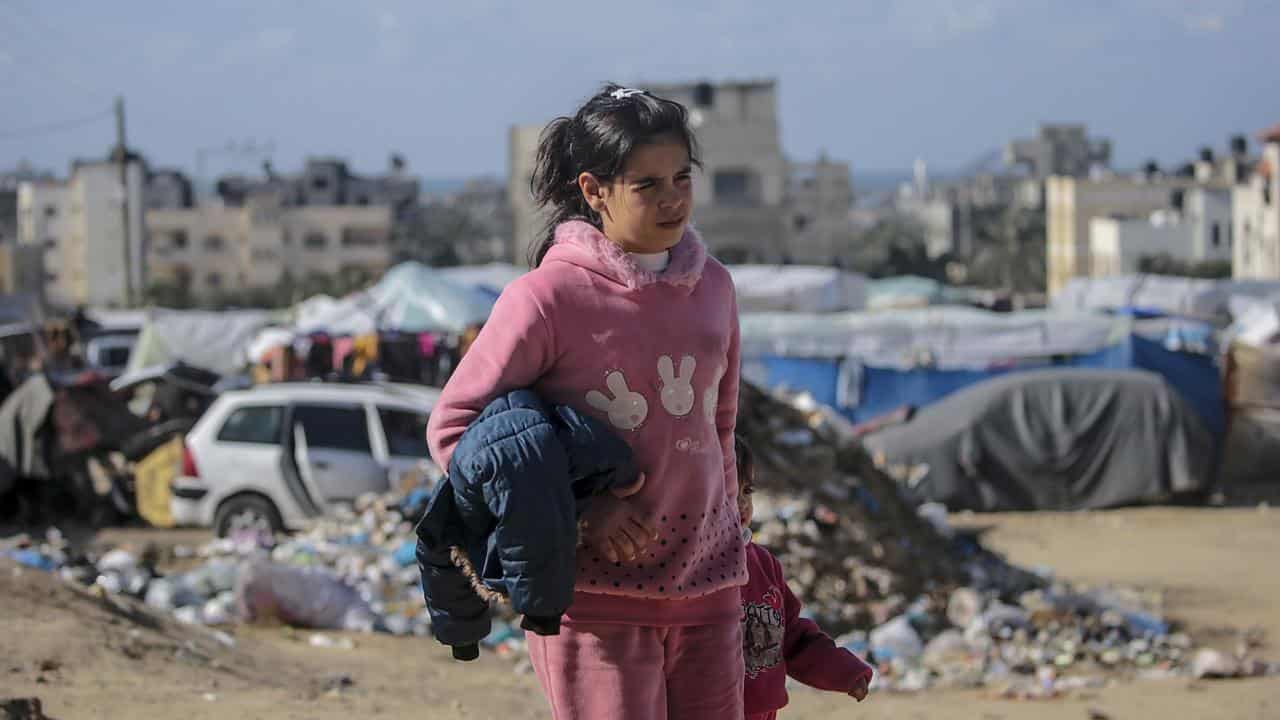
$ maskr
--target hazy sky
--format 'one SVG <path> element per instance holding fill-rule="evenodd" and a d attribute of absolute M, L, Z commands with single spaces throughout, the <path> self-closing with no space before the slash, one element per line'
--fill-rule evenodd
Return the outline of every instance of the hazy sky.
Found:
<path fill-rule="evenodd" d="M 1272 0 L 970 0 L 851 0 L 764 2 L 653 0 L 646 2 L 520 0 L 304 2 L 280 0 L 193 2 L 0 0 L 0 169 L 24 159 L 64 174 L 71 157 L 101 155 L 114 139 L 107 116 L 59 132 L 30 132 L 100 115 L 118 92 L 127 98 L 129 139 L 156 165 L 194 169 L 197 149 L 223 147 L 229 139 L 273 141 L 276 168 L 293 171 L 307 154 L 345 155 L 359 171 L 380 170 L 393 149 L 407 155 L 411 170 L 430 178 L 504 173 L 508 125 L 541 122 L 572 109 L 602 81 L 681 81 L 776 77 L 779 81 L 783 148 L 792 159 L 812 158 L 821 148 L 861 169 L 905 169 L 919 156 L 936 169 L 960 168 L 1014 137 L 1032 135 L 1040 121 L 1085 121 L 1093 134 L 1112 137 L 1118 165 L 1134 166 L 1151 156 L 1168 163 L 1184 159 L 1205 143 L 1222 148 L 1231 132 L 1255 132 L 1280 120 L 1280 3 Z M 258 161 L 211 154 L 208 170 L 254 169 Z"/>

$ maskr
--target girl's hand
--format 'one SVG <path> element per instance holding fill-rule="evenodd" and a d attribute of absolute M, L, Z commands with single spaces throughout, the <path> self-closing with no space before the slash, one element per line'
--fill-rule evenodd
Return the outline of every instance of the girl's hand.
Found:
<path fill-rule="evenodd" d="M 610 562 L 631 561 L 641 554 L 650 542 L 658 539 L 658 531 L 644 517 L 633 512 L 633 503 L 626 499 L 640 491 L 645 482 L 645 476 L 642 472 L 631 486 L 611 489 L 608 493 L 598 495 L 592 499 L 579 524 L 582 542 L 601 553 Z"/>
<path fill-rule="evenodd" d="M 851 689 L 849 690 L 848 695 L 856 699 L 857 702 L 861 702 L 868 696 L 869 690 L 869 685 L 868 680 L 864 677 L 859 677 L 854 683 Z"/>

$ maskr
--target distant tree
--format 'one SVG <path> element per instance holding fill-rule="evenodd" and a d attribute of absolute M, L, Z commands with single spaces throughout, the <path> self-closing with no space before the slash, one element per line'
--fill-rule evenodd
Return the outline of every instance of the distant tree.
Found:
<path fill-rule="evenodd" d="M 1043 211 L 1026 208 L 1003 206 L 973 210 L 973 252 L 968 263 L 967 279 L 969 283 L 983 287 L 1021 292 L 1043 292 L 1046 286 L 1047 267 L 1046 252 L 1047 241 Z"/>
<path fill-rule="evenodd" d="M 440 203 L 432 203 L 428 205 L 421 205 L 409 211 L 393 230 L 392 237 L 393 255 L 397 261 L 415 260 L 433 266 L 453 266 L 461 263 L 457 245 L 488 236 L 487 231 L 476 223 L 470 215 L 460 209 Z"/>
<path fill-rule="evenodd" d="M 192 294 L 189 282 L 184 282 L 165 280 L 156 280 L 151 283 L 144 293 L 145 302 L 161 307 L 176 309 L 189 309 L 196 306 L 195 299 Z"/>
<path fill-rule="evenodd" d="M 1145 274 L 1164 275 L 1184 277 L 1212 279 L 1229 278 L 1232 272 L 1231 262 L 1226 260 L 1214 260 L 1198 262 L 1181 260 L 1164 253 L 1140 256 L 1138 263 L 1138 272 Z"/>
<path fill-rule="evenodd" d="M 365 267 L 357 266 L 346 266 L 340 270 L 334 281 L 334 288 L 338 295 L 345 295 L 365 289 L 371 285 L 376 279 L 374 273 Z"/>
<path fill-rule="evenodd" d="M 317 272 L 311 272 L 304 276 L 298 285 L 298 295 L 303 299 L 319 295 L 341 295 L 336 278 L 328 274 Z"/>
<path fill-rule="evenodd" d="M 303 299 L 299 295 L 297 282 L 292 272 L 286 267 L 282 272 L 277 282 L 273 292 L 275 299 L 275 306 L 289 306 Z"/>
<path fill-rule="evenodd" d="M 876 278 L 912 275 L 945 281 L 948 257 L 929 258 L 925 227 L 914 219 L 904 215 L 894 215 L 883 219 L 852 240 L 847 249 L 837 257 L 836 264 L 856 270 Z"/>

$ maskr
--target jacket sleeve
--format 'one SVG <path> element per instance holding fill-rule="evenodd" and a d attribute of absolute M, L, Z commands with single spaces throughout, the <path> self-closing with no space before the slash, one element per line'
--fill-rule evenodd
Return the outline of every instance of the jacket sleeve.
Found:
<path fill-rule="evenodd" d="M 512 609 L 536 620 L 539 634 L 557 633 L 559 620 L 572 601 L 577 557 L 577 518 L 569 481 L 570 461 L 549 421 L 505 438 L 489 457 L 502 457 L 502 463 L 486 473 L 484 498 L 496 522 L 493 536 Z"/>
<path fill-rule="evenodd" d="M 785 629 L 783 644 L 783 654 L 789 676 L 807 685 L 822 690 L 848 692 L 857 678 L 864 677 L 870 682 L 873 669 L 851 652 L 840 647 L 810 619 L 799 617 L 802 605 L 784 581 L 780 585 L 784 595 Z M 779 578 L 783 575 L 776 558 L 770 557 Z"/>
<path fill-rule="evenodd" d="M 441 468 L 448 469 L 455 446 L 463 433 L 492 400 L 512 390 L 530 386 L 551 367 L 555 356 L 554 341 L 542 309 L 521 280 L 517 279 L 499 297 L 482 329 L 446 384 L 428 420 L 427 438 L 433 459 Z"/>
<path fill-rule="evenodd" d="M 726 366 L 718 388 L 718 403 L 715 416 L 717 431 L 723 453 L 726 495 L 732 503 L 736 501 L 738 485 L 734 434 L 736 427 L 739 399 L 740 363 L 740 329 L 736 296 L 730 281 L 730 300 L 731 304 L 730 337 L 729 345 L 726 355 Z"/>
<path fill-rule="evenodd" d="M 450 560 L 449 538 L 459 534 L 450 530 L 449 526 L 456 514 L 455 497 L 451 486 L 446 482 L 442 482 L 417 527 L 416 556 L 420 571 L 422 587 L 431 621 L 432 634 L 441 643 L 455 647 L 475 645 L 490 633 L 491 625 L 489 604 L 477 595 L 462 571 Z"/>

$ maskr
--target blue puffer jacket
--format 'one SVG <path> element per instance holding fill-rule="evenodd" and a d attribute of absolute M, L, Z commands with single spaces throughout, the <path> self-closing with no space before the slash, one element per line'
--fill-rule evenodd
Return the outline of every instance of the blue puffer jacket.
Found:
<path fill-rule="evenodd" d="M 589 497 L 608 488 L 632 484 L 637 476 L 630 447 L 605 425 L 566 406 L 549 406 L 531 391 L 519 389 L 495 400 L 470 425 L 456 446 L 447 472 L 418 526 L 417 558 L 434 635 L 440 642 L 452 646 L 456 659 L 472 659 L 478 655 L 478 642 L 490 633 L 490 590 L 508 597 L 514 610 L 524 615 L 523 628 L 545 635 L 558 634 L 560 618 L 572 601 L 576 565 L 577 519 Z"/>

